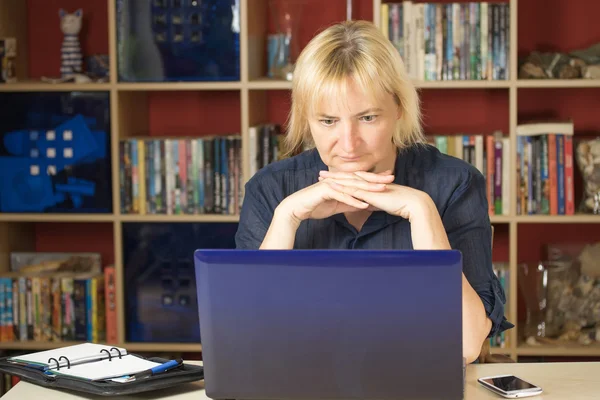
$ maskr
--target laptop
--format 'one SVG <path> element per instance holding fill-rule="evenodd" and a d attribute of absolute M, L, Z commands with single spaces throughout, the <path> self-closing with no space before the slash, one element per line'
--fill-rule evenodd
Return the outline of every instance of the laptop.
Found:
<path fill-rule="evenodd" d="M 200 250 L 194 253 L 206 394 L 209 398 L 218 399 L 463 399 L 464 367 L 462 352 L 462 256 L 458 250 L 423 251 L 393 250 Z"/>

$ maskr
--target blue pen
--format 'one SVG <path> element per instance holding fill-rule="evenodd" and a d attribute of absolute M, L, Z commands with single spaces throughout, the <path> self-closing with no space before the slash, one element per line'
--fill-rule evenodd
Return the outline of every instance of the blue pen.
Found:
<path fill-rule="evenodd" d="M 166 372 L 166 371 L 179 366 L 184 362 L 180 359 L 178 360 L 172 360 L 154 367 L 150 369 L 133 375 L 132 378 L 136 380 L 139 379 L 149 377 L 161 373 Z"/>

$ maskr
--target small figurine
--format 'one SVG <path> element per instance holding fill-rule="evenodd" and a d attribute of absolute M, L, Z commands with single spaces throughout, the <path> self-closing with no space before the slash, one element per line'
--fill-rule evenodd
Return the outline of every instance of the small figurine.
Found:
<path fill-rule="evenodd" d="M 64 38 L 61 49 L 61 65 L 60 69 L 62 78 L 70 78 L 82 72 L 82 55 L 78 35 L 81 29 L 82 23 L 82 10 L 78 9 L 75 13 L 69 14 L 64 10 L 60 9 L 59 14 L 61 22 L 61 30 L 64 34 Z"/>

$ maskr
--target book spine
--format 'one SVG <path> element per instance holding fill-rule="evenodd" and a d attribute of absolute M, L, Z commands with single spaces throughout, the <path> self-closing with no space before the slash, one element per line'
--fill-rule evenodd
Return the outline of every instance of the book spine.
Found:
<path fill-rule="evenodd" d="M 565 180 L 564 145 L 564 135 L 560 134 L 557 137 L 557 167 L 558 189 L 558 215 L 565 215 Z"/>
<path fill-rule="evenodd" d="M 24 341 L 28 340 L 28 302 L 29 304 L 27 293 L 27 281 L 26 277 L 18 277 L 19 287 L 19 305 L 20 303 L 19 312 L 19 340 Z"/>
<path fill-rule="evenodd" d="M 494 147 L 495 152 L 494 157 L 495 162 L 494 169 L 494 181 L 495 185 L 494 192 L 494 199 L 495 215 L 502 215 L 502 157 L 503 151 L 501 138 L 495 138 Z"/>
<path fill-rule="evenodd" d="M 20 340 L 20 308 L 22 307 L 22 303 L 20 301 L 19 281 L 17 277 L 13 279 L 11 279 L 12 287 L 13 311 L 12 313 L 13 335 L 13 340 Z"/>
<path fill-rule="evenodd" d="M 80 279 L 73 279 L 73 298 L 74 312 L 73 316 L 74 326 L 74 340 L 83 341 L 91 340 L 91 334 L 88 338 L 88 333 L 87 328 L 88 324 L 87 309 L 88 306 L 86 297 L 87 295 L 87 284 L 86 280 Z"/>
<path fill-rule="evenodd" d="M 50 341 L 52 337 L 52 313 L 51 290 L 51 277 L 40 277 L 41 283 L 41 312 L 42 328 L 42 341 Z"/>
<path fill-rule="evenodd" d="M 104 268 L 105 280 L 105 292 L 106 338 L 106 342 L 110 344 L 114 344 L 118 343 L 116 297 L 116 283 L 115 266 L 109 266 Z"/>
<path fill-rule="evenodd" d="M 42 304 L 41 299 L 41 283 L 39 277 L 32 277 L 33 308 L 34 309 L 33 316 L 33 328 L 34 334 L 33 339 L 36 341 L 42 341 L 42 325 L 41 308 Z"/>
<path fill-rule="evenodd" d="M 486 182 L 488 190 L 487 196 L 488 200 L 488 211 L 489 215 L 495 215 L 494 196 L 494 183 L 495 177 L 494 171 L 495 161 L 494 138 L 491 134 L 486 137 L 487 169 L 486 178 Z"/>
<path fill-rule="evenodd" d="M 564 135 L 564 146 L 565 168 L 565 214 L 570 215 L 574 215 L 575 211 L 574 193 L 573 148 L 573 138 L 569 135 Z"/>
<path fill-rule="evenodd" d="M 550 185 L 549 192 L 549 209 L 550 215 L 558 215 L 558 188 L 557 165 L 557 157 L 556 134 L 548 134 L 548 172 Z"/>
<path fill-rule="evenodd" d="M 61 278 L 52 278 L 51 288 L 52 306 L 52 332 L 51 336 L 53 341 L 61 341 L 62 323 L 62 318 L 61 295 Z"/>
<path fill-rule="evenodd" d="M 61 279 L 62 299 L 61 310 L 62 308 L 62 340 L 66 341 L 75 340 L 75 326 L 74 291 L 74 279 L 66 277 Z"/>
<path fill-rule="evenodd" d="M 545 215 L 550 214 L 550 187 L 549 176 L 548 139 L 548 135 L 540 135 L 541 147 L 541 188 L 541 201 L 540 212 Z"/>

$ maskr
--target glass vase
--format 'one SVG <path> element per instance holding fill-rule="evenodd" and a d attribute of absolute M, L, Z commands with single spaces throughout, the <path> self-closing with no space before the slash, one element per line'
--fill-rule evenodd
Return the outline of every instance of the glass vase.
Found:
<path fill-rule="evenodd" d="M 300 52 L 300 47 L 298 37 L 298 32 L 301 21 L 305 0 L 270 0 L 269 3 L 270 16 L 275 28 L 275 33 L 268 36 L 267 50 L 268 56 L 268 76 L 275 79 L 283 79 L 288 81 L 292 81 L 295 63 Z"/>
<path fill-rule="evenodd" d="M 531 337 L 536 338 L 555 338 L 561 334 L 565 320 L 565 312 L 568 306 L 562 303 L 568 297 L 563 295 L 571 288 L 573 276 L 570 262 L 544 261 L 536 263 L 523 263 L 518 265 L 518 275 L 519 287 L 525 301 L 526 309 L 526 319 L 523 333 L 526 339 Z"/>

